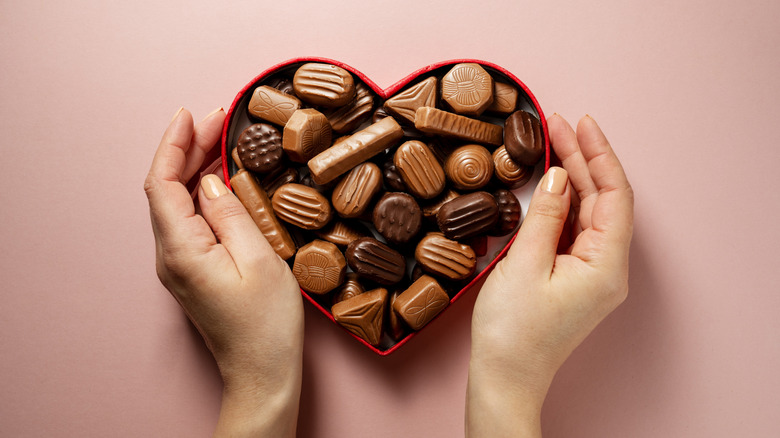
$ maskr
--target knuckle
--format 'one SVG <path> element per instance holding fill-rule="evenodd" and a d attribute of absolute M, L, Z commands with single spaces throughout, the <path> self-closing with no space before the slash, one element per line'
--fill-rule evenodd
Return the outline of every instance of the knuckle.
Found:
<path fill-rule="evenodd" d="M 148 199 L 151 194 L 156 190 L 159 183 L 153 175 L 149 174 L 146 178 L 143 187 L 145 193 Z"/>
<path fill-rule="evenodd" d="M 248 214 L 245 208 L 240 202 L 232 202 L 235 200 L 229 199 L 224 199 L 225 202 L 217 202 L 214 206 L 213 212 L 214 216 L 220 220 L 225 220 L 230 219 L 235 217 L 239 217 Z"/>
<path fill-rule="evenodd" d="M 567 218 L 567 212 L 563 203 L 550 199 L 542 199 L 535 204 L 533 210 L 533 214 L 544 217 L 561 221 Z"/>

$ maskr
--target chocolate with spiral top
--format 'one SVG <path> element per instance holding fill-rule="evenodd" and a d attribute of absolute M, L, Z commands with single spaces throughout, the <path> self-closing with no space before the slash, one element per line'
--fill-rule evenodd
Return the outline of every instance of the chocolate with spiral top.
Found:
<path fill-rule="evenodd" d="M 496 179 L 512 190 L 523 186 L 532 178 L 534 167 L 517 164 L 508 154 L 505 146 L 502 146 L 493 152 L 492 158 L 494 165 L 494 172 Z"/>
<path fill-rule="evenodd" d="M 490 152 L 485 148 L 479 145 L 471 144 L 460 147 L 450 154 L 445 163 L 445 173 L 456 189 L 465 190 L 476 190 L 484 187 L 490 180 L 493 174 L 493 162 Z"/>

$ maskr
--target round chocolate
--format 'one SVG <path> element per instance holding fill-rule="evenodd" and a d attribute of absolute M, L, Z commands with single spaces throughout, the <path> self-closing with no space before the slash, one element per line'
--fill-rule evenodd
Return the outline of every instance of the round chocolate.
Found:
<path fill-rule="evenodd" d="M 302 289 L 315 294 L 324 294 L 334 289 L 343 282 L 346 268 L 346 262 L 340 250 L 332 243 L 320 240 L 316 240 L 298 249 L 292 271 Z"/>
<path fill-rule="evenodd" d="M 517 227 L 520 221 L 521 215 L 521 205 L 516 197 L 511 191 L 503 189 L 499 189 L 493 192 L 494 197 L 498 206 L 499 213 L 499 217 L 494 227 L 489 234 L 493 236 L 504 236 L 514 231 Z"/>
<path fill-rule="evenodd" d="M 419 206 L 413 197 L 405 193 L 397 192 L 386 193 L 377 203 L 373 211 L 373 222 L 376 229 L 387 241 L 396 244 L 403 244 L 408 242 L 419 233 L 422 223 L 422 212 Z"/>
<path fill-rule="evenodd" d="M 240 134 L 237 142 L 238 156 L 246 169 L 259 173 L 266 173 L 272 171 L 282 164 L 282 136 L 278 129 L 269 124 L 261 123 L 256 123 L 248 127 Z"/>
<path fill-rule="evenodd" d="M 505 146 L 501 146 L 493 152 L 494 174 L 499 181 L 511 189 L 515 189 L 523 186 L 529 181 L 533 175 L 533 166 L 518 165 L 509 155 Z"/>
<path fill-rule="evenodd" d="M 389 155 L 382 165 L 383 169 L 383 180 L 385 184 L 391 191 L 404 192 L 408 190 L 393 160 L 393 156 Z"/>
<path fill-rule="evenodd" d="M 535 165 L 541 158 L 544 154 L 544 141 L 539 120 L 534 116 L 524 111 L 520 110 L 511 114 L 506 120 L 504 128 L 504 144 L 509 155 L 516 163 L 529 166 Z"/>
<path fill-rule="evenodd" d="M 477 190 L 487 185 L 493 174 L 493 161 L 490 152 L 482 146 L 474 144 L 470 144 L 458 148 L 450 154 L 447 158 L 444 166 L 446 175 L 454 187 L 461 190 Z"/>

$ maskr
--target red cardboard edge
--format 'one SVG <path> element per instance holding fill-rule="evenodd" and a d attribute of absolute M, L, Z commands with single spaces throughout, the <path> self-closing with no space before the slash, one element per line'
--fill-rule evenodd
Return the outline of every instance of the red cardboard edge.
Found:
<path fill-rule="evenodd" d="M 333 64 L 345 69 L 357 76 L 375 92 L 384 99 L 392 95 L 413 80 L 424 74 L 444 66 L 462 63 L 475 63 L 489 67 L 502 73 L 516 83 L 530 99 L 539 116 L 543 128 L 545 147 L 545 172 L 550 168 L 551 149 L 546 118 L 535 96 L 525 84 L 513 74 L 502 67 L 490 62 L 474 59 L 456 59 L 437 62 L 417 70 L 385 89 L 381 89 L 378 85 L 358 70 L 342 62 L 322 57 L 298 57 L 279 63 L 265 70 L 249 82 L 238 92 L 227 113 L 223 127 L 221 142 L 222 168 L 226 185 L 232 190 L 230 183 L 227 148 L 227 140 L 228 130 L 238 103 L 248 90 L 254 87 L 261 80 L 279 70 L 294 64 L 304 62 L 319 62 Z M 374 352 L 381 356 L 386 356 L 394 352 L 423 330 L 441 315 L 441 313 L 419 330 L 408 334 L 395 344 L 386 350 L 381 350 L 342 327 L 337 323 L 331 313 L 301 289 L 302 296 L 344 331 Z M 455 302 L 475 284 L 491 272 L 497 263 L 505 256 L 516 237 L 516 233 L 496 257 L 471 281 L 449 300 L 451 305 Z"/>

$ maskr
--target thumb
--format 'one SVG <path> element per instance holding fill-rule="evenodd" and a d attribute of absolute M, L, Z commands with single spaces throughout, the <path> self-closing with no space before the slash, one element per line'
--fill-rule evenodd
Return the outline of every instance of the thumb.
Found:
<path fill-rule="evenodd" d="M 552 271 L 557 251 L 558 243 L 567 218 L 570 206 L 570 191 L 568 187 L 568 172 L 561 167 L 551 167 L 541 180 L 534 193 L 526 216 L 514 242 L 507 255 L 508 262 L 513 265 L 527 267 L 531 272 L 549 275 Z"/>
<path fill-rule="evenodd" d="M 220 178 L 213 174 L 208 174 L 201 179 L 199 199 L 202 214 L 217 238 L 230 254 L 239 272 L 243 276 L 250 272 L 257 270 L 257 266 L 270 256 L 275 257 L 275 253 L 243 205 L 235 195 L 230 192 Z"/>

